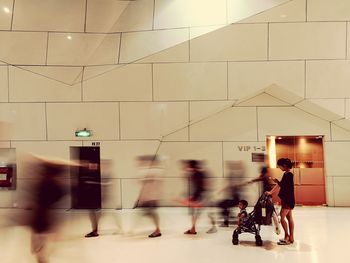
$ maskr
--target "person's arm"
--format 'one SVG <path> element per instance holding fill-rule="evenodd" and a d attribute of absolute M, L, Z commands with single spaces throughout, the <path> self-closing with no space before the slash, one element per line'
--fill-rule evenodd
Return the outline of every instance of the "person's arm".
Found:
<path fill-rule="evenodd" d="M 272 180 L 275 181 L 277 183 L 273 188 L 272 190 L 264 192 L 266 193 L 264 194 L 270 195 L 274 195 L 272 194 L 276 192 L 279 187 L 280 189 L 280 181 L 279 183 L 278 179 L 277 180 L 276 178 Z"/>

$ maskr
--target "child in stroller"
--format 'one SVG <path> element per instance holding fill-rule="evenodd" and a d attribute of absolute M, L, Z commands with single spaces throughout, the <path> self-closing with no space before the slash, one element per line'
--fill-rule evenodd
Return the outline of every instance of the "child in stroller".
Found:
<path fill-rule="evenodd" d="M 243 203 L 240 202 L 241 214 L 238 226 L 234 231 L 232 237 L 232 241 L 233 245 L 238 245 L 239 240 L 238 238 L 239 234 L 244 233 L 248 233 L 255 234 L 256 246 L 262 246 L 263 242 L 260 235 L 260 231 L 261 225 L 271 225 L 272 221 L 272 217 L 273 213 L 276 213 L 271 198 L 264 193 L 260 197 L 254 207 L 253 211 L 248 214 L 244 214 L 248 216 L 243 216 L 247 202 L 245 208 Z"/>

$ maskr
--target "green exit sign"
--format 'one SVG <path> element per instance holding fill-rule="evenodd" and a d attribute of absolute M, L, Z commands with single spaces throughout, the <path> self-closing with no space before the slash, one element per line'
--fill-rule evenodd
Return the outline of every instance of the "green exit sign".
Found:
<path fill-rule="evenodd" d="M 83 129 L 85 130 L 79 130 L 75 132 L 75 136 L 78 137 L 91 137 L 92 135 L 92 134 L 91 130 Z"/>

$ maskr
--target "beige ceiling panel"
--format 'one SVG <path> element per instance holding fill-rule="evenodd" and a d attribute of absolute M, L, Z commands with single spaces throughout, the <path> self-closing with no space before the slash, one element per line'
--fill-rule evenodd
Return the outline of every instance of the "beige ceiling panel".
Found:
<path fill-rule="evenodd" d="M 0 32 L 0 60 L 4 62 L 12 64 L 31 65 L 44 65 L 46 56 L 47 37 L 47 33 L 31 32 Z"/>
<path fill-rule="evenodd" d="M 8 70 L 7 66 L 0 66 L 0 102 L 7 102 L 8 100 Z"/>
<path fill-rule="evenodd" d="M 330 121 L 338 120 L 344 117 L 328 110 L 322 107 L 307 100 L 304 100 L 299 103 L 295 104 L 295 108 L 296 107 L 306 112 L 319 117 L 325 120 Z"/>
<path fill-rule="evenodd" d="M 75 130 L 87 128 L 92 131 L 92 137 L 85 138 L 87 140 L 117 140 L 119 137 L 119 118 L 118 103 L 52 103 L 47 105 L 47 122 L 48 136 L 49 140 L 82 140 L 83 138 L 75 137 Z"/>
<path fill-rule="evenodd" d="M 321 118 L 312 115 L 294 107 L 262 107 L 258 109 L 258 128 L 259 140 L 265 140 L 267 136 L 271 135 L 290 136 L 315 135 L 324 135 L 326 139 L 330 138 L 330 122 L 321 119 Z"/>
<path fill-rule="evenodd" d="M 267 56 L 267 24 L 233 24 L 201 36 L 191 40 L 190 47 L 191 57 L 191 61 L 196 62 L 218 61 L 257 60 L 266 60 Z"/>
<path fill-rule="evenodd" d="M 56 80 L 51 79 L 19 68 L 11 67 L 10 70 L 10 102 L 51 102 L 74 101 L 81 101 L 81 87 L 80 83 L 73 85 L 68 85 Z"/>
<path fill-rule="evenodd" d="M 239 22 L 246 23 L 252 23 L 275 22 L 299 22 L 306 21 L 306 0 L 289 0 L 287 1 L 283 1 L 283 3 L 279 4 L 275 7 L 269 8 L 268 10 L 264 11 L 245 19 L 244 19 Z M 265 1 L 259 1 L 262 3 Z"/>
<path fill-rule="evenodd" d="M 120 110 L 121 120 L 121 139 L 159 139 L 163 136 L 175 132 L 188 125 L 188 102 L 126 102 L 121 104 Z M 182 139 L 187 141 L 187 135 L 184 135 Z"/>
<path fill-rule="evenodd" d="M 350 77 L 349 73 L 350 69 L 350 61 L 346 60 L 339 60 L 335 61 L 331 60 L 318 60 L 314 61 L 307 61 L 306 94 L 308 98 L 341 98 L 350 97 L 350 91 L 349 87 Z"/>
<path fill-rule="evenodd" d="M 22 66 L 18 68 L 25 70 L 34 74 L 40 75 L 47 78 L 61 82 L 65 83 L 63 84 L 71 85 L 75 83 L 81 82 L 82 76 L 83 67 L 68 67 L 60 66 L 56 67 L 52 66 Z"/>
<path fill-rule="evenodd" d="M 308 0 L 308 21 L 342 21 L 350 19 L 350 2 L 347 0 Z"/>
<path fill-rule="evenodd" d="M 189 35 L 188 29 L 175 29 L 173 30 L 164 30 L 152 31 L 138 32 L 128 33 L 122 34 L 121 46 L 120 57 L 120 63 L 127 63 L 134 62 L 179 44 L 188 41 Z"/>
<path fill-rule="evenodd" d="M 217 25 L 225 25 L 227 21 L 226 16 L 226 0 L 175 0 L 177 1 L 169 0 L 156 0 L 155 13 L 155 29 L 160 29 L 186 27 L 198 26 Z"/>
<path fill-rule="evenodd" d="M 130 64 L 107 72 L 91 79 L 83 82 L 83 95 L 84 101 L 143 101 L 152 100 L 152 70 L 150 64 Z"/>
<path fill-rule="evenodd" d="M 154 65 L 154 99 L 160 101 L 165 100 L 216 100 L 214 99 L 222 100 L 227 98 L 227 63 L 216 63 L 182 63 L 160 64 Z"/>
<path fill-rule="evenodd" d="M 257 140 L 257 131 L 256 108 L 240 107 L 233 107 L 222 111 L 217 114 L 213 115 L 198 122 L 191 124 L 190 129 L 190 141 L 253 141 Z"/>
<path fill-rule="evenodd" d="M 120 39 L 120 34 L 84 34 L 54 33 L 50 33 L 49 37 L 48 62 L 49 65 L 94 65 L 115 64 L 118 60 L 119 45 Z"/>
<path fill-rule="evenodd" d="M 11 28 L 12 11 L 13 7 L 13 1 L 15 0 L 0 0 L 0 30 L 10 30 Z"/>
<path fill-rule="evenodd" d="M 273 84 L 281 86 L 298 95 L 303 96 L 304 94 L 304 87 L 305 63 L 302 61 L 282 61 L 280 62 L 235 62 L 229 63 L 228 75 L 229 89 L 229 98 L 234 99 L 241 99 L 251 95 L 252 93 L 257 92 Z"/>
<path fill-rule="evenodd" d="M 183 43 L 182 43 L 159 52 L 153 55 L 151 55 L 143 59 L 137 61 L 136 63 L 158 63 L 185 62 L 189 62 L 189 42 L 187 41 Z"/>
<path fill-rule="evenodd" d="M 346 53 L 346 22 L 311 22 L 307 23 L 271 23 L 269 29 L 269 53 L 270 59 L 275 60 L 306 59 L 345 59 Z"/>
<path fill-rule="evenodd" d="M 15 0 L 15 9 L 13 21 L 13 29 L 17 30 L 38 31 L 54 31 L 77 32 L 84 32 L 85 14 L 85 4 L 86 0 L 44 0 Z"/>
<path fill-rule="evenodd" d="M 46 140 L 45 112 L 45 105 L 42 103 L 0 103 L 0 122 L 4 122 L 9 124 L 9 133 L 5 133 L 5 137 L 0 138 L 0 140 Z"/>

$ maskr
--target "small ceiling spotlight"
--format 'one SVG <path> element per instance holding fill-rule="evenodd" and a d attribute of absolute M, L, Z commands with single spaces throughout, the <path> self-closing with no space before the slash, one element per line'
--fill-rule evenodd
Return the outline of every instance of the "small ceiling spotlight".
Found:
<path fill-rule="evenodd" d="M 72 38 L 71 34 L 70 36 L 69 34 L 67 37 L 68 40 L 71 40 Z"/>
<path fill-rule="evenodd" d="M 3 11 L 6 13 L 10 13 L 10 9 L 7 7 L 3 7 Z"/>

